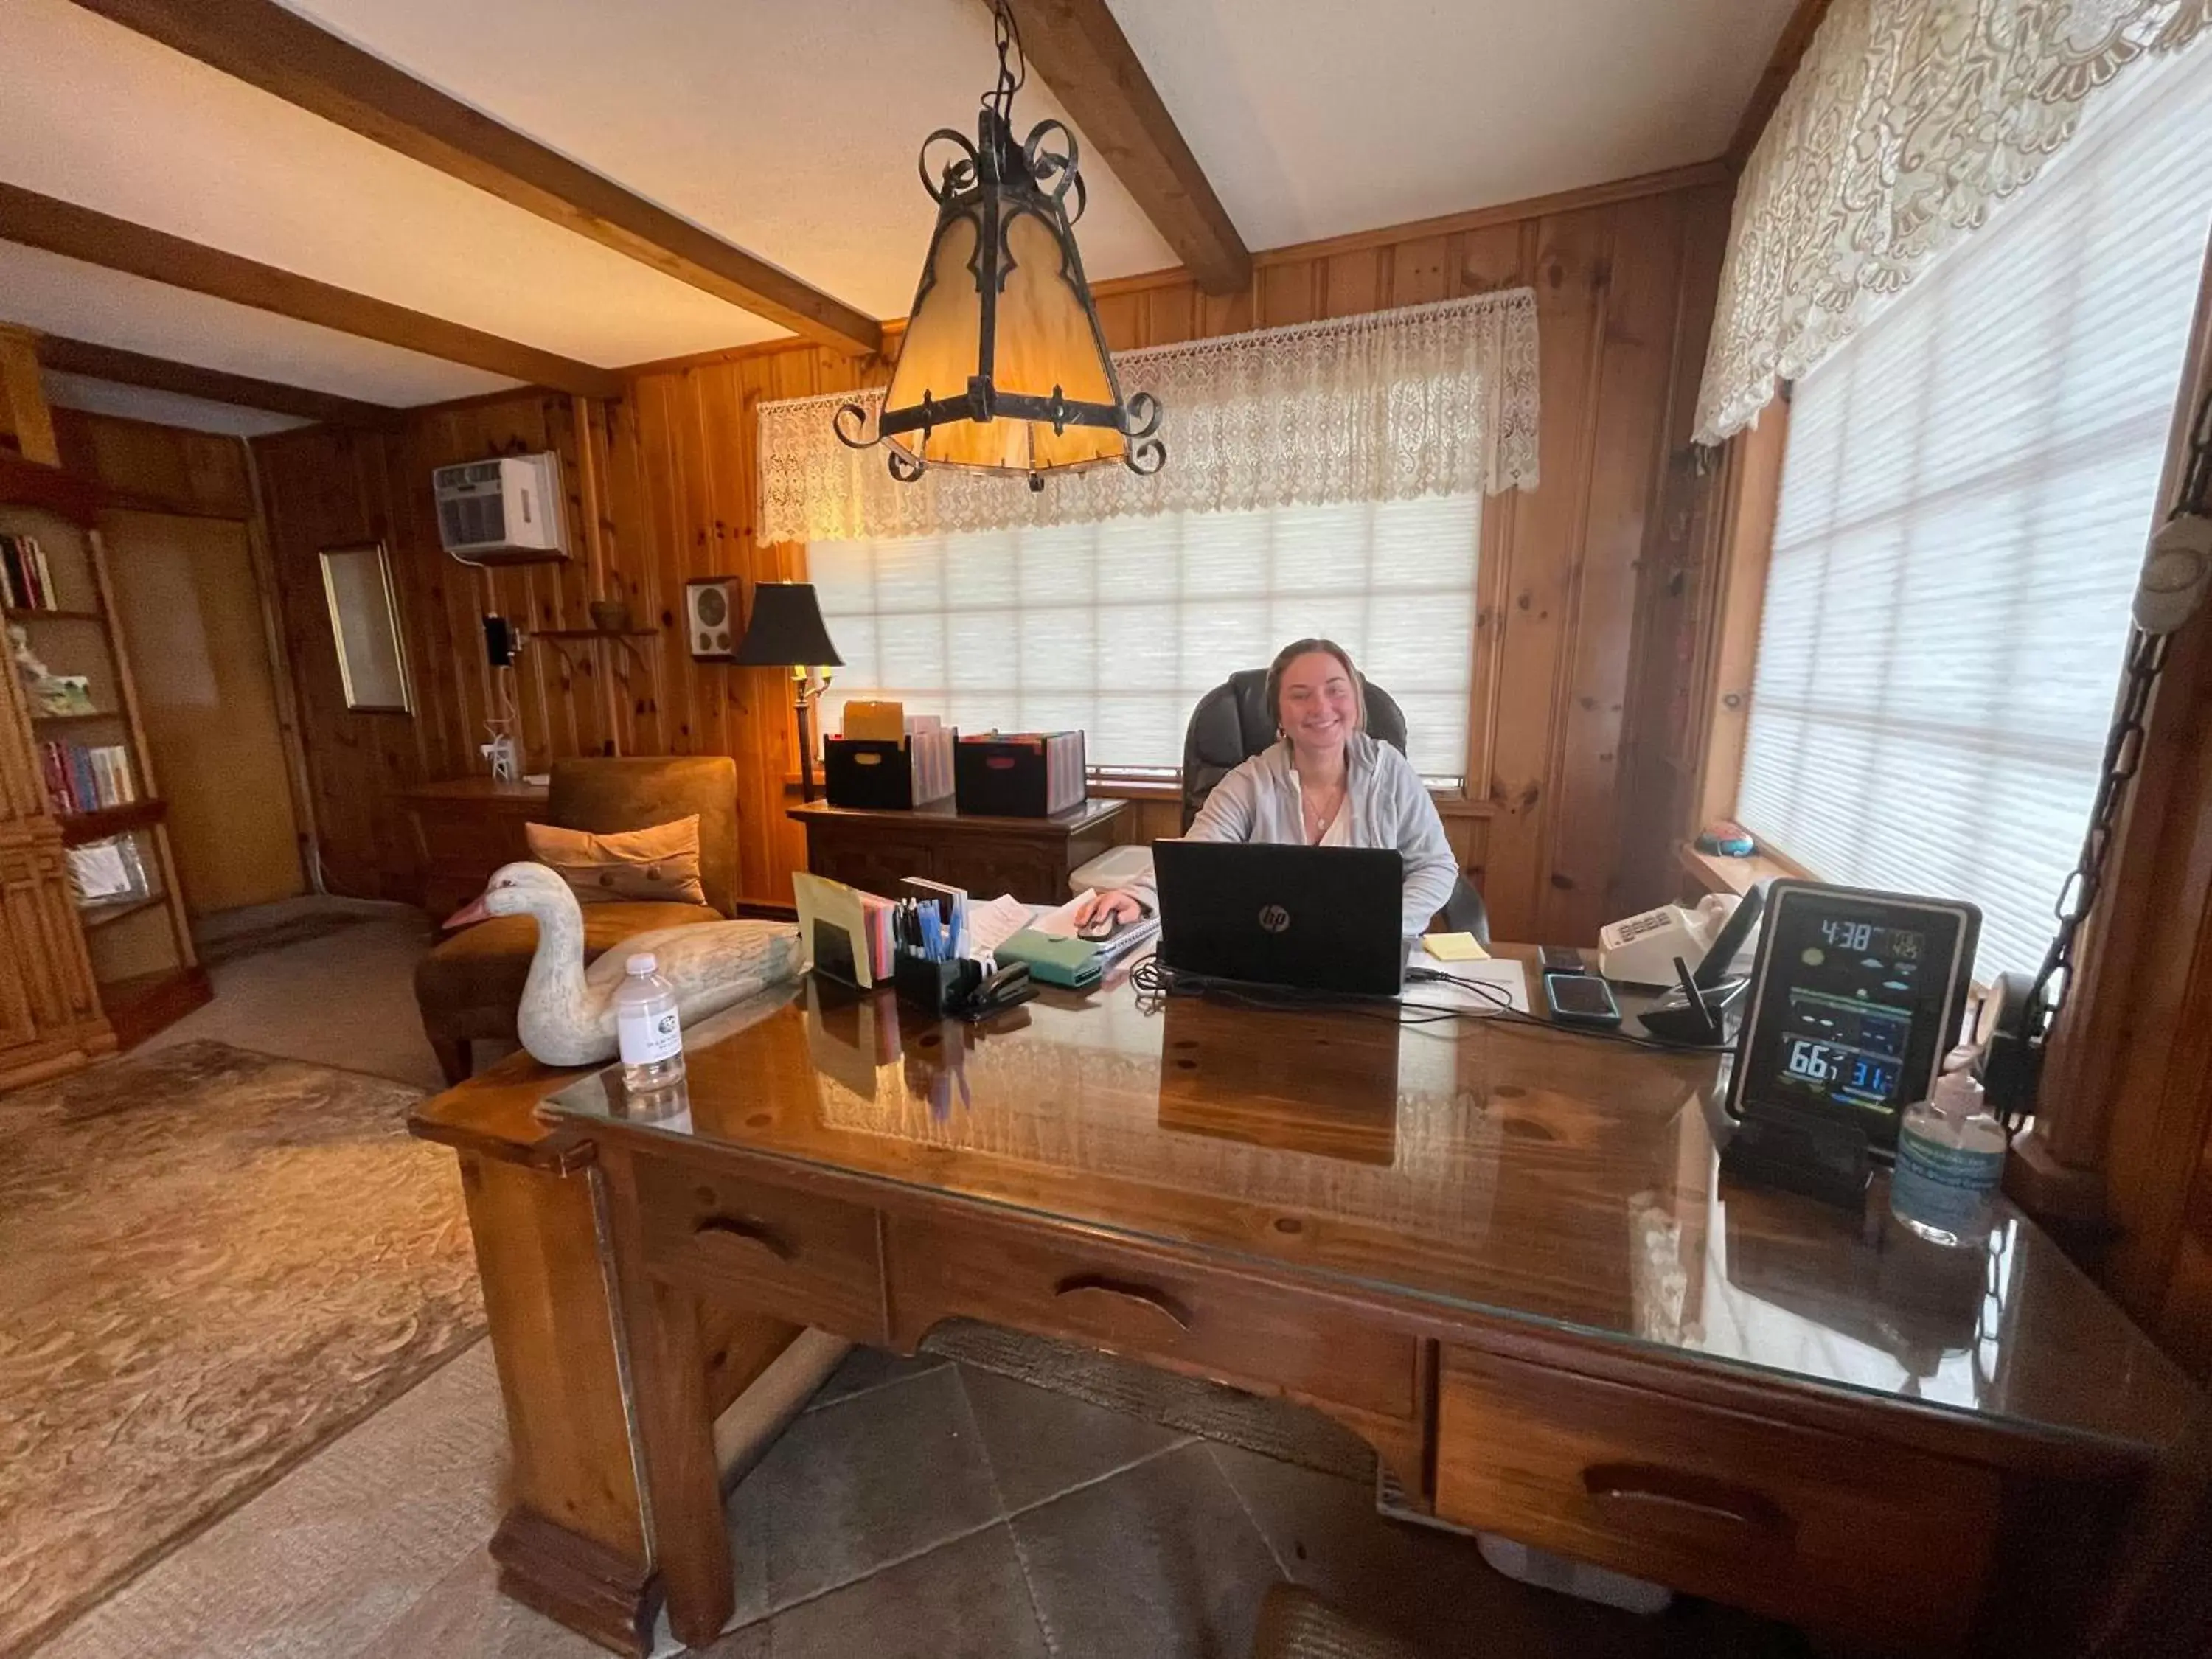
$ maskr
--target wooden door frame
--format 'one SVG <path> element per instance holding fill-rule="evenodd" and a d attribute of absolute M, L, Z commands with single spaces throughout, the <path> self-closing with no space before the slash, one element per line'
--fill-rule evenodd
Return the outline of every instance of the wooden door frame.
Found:
<path fill-rule="evenodd" d="M 320 841 L 292 659 L 283 629 L 279 582 L 258 459 L 251 443 L 240 437 L 252 511 L 245 525 L 250 560 L 269 661 L 277 722 L 302 873 L 310 895 L 326 894 L 322 871 Z"/>
<path fill-rule="evenodd" d="M 2173 635 L 2165 670 L 2148 710 L 2139 769 L 2109 857 L 2101 907 L 2085 924 L 2074 982 L 2050 1040 L 2041 1091 L 2042 1117 L 2016 1148 L 2022 1202 L 2110 1229 L 2104 1277 L 2124 1306 L 2162 1336 L 2171 1276 L 2192 1204 L 2212 1204 L 2212 1175 L 2203 1163 L 2212 1139 L 2212 614 L 2201 611 Z M 2194 416 L 2212 389 L 2212 248 L 2209 249 L 2159 496 L 2162 514 L 2179 487 Z"/>
<path fill-rule="evenodd" d="M 252 512 L 244 517 L 140 495 L 117 502 L 118 509 L 143 516 L 186 519 L 237 526 L 242 535 L 270 672 L 272 698 L 295 829 L 294 852 L 304 886 L 310 896 L 324 893 L 311 795 L 306 787 L 306 762 L 289 657 L 281 632 L 274 569 L 256 464 L 250 443 L 235 438 L 244 456 Z"/>

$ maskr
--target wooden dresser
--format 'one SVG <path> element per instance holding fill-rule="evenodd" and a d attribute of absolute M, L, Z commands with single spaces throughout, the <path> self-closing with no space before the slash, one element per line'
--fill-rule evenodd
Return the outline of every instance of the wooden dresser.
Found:
<path fill-rule="evenodd" d="M 988 898 L 1006 893 L 1030 903 L 1057 903 L 1069 897 L 1072 871 L 1125 839 L 1125 801 L 1090 798 L 1074 810 L 1048 817 L 1032 818 L 960 814 L 947 802 L 907 811 L 849 809 L 814 802 L 791 808 L 789 816 L 806 829 L 809 871 L 870 891 L 888 892 L 904 877 L 921 877 L 944 882 Z"/>
<path fill-rule="evenodd" d="M 398 793 L 410 820 L 420 878 L 420 904 L 436 919 L 441 919 L 477 896 L 491 873 L 503 864 L 529 857 L 524 826 L 545 816 L 548 791 L 546 785 L 471 777 L 419 785 Z"/>

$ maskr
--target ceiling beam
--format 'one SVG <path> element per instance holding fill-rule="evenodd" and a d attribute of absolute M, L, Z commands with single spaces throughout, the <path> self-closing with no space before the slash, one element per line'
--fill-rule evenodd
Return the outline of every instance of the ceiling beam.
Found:
<path fill-rule="evenodd" d="M 71 338 L 46 335 L 39 337 L 36 349 L 41 366 L 47 369 L 338 425 L 388 427 L 399 422 L 404 411 L 393 407 Z"/>
<path fill-rule="evenodd" d="M 1723 158 L 1733 171 L 1741 172 L 1790 82 L 1815 32 L 1827 13 L 1831 0 L 1798 0 L 1754 88 Z"/>
<path fill-rule="evenodd" d="M 1009 0 L 1028 62 L 1058 97 L 1096 154 L 1104 161 L 1205 292 L 1219 295 L 1243 291 L 1251 281 L 1252 257 L 1104 0 Z"/>
<path fill-rule="evenodd" d="M 340 125 L 830 348 L 851 355 L 873 355 L 882 344 L 878 321 L 456 100 L 270 0 L 76 0 L 81 6 Z"/>
<path fill-rule="evenodd" d="M 620 397 L 625 381 L 613 371 L 559 356 L 9 185 L 0 182 L 0 238 L 107 268 L 531 383 L 596 398 Z"/>

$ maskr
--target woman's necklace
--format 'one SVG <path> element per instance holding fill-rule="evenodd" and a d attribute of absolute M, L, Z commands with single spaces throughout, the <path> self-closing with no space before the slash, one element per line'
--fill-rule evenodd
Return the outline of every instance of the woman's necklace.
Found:
<path fill-rule="evenodd" d="M 1309 845 L 1317 844 L 1328 832 L 1346 802 L 1347 789 L 1346 784 L 1340 782 L 1330 790 L 1309 796 L 1301 790 L 1301 801 L 1305 838 Z"/>

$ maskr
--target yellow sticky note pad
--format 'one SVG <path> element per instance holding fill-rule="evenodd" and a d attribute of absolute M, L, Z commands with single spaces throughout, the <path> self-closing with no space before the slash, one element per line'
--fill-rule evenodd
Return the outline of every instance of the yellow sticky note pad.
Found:
<path fill-rule="evenodd" d="M 1487 960 L 1489 954 L 1470 932 L 1429 933 L 1423 936 L 1423 946 L 1431 957 L 1443 961 Z"/>

